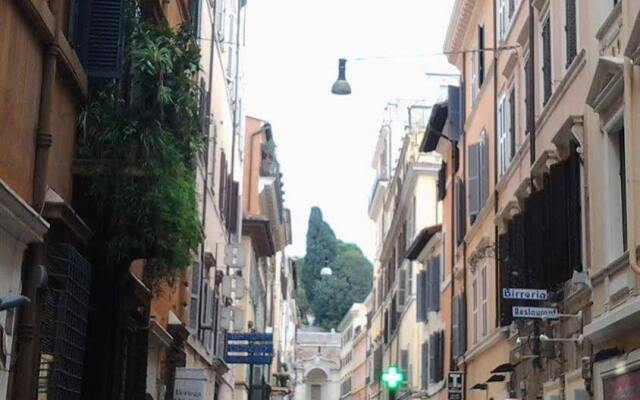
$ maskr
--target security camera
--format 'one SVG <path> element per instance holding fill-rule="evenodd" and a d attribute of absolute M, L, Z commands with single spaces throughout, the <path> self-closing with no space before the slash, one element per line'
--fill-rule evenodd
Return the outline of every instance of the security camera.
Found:
<path fill-rule="evenodd" d="M 0 298 L 0 311 L 4 311 L 10 309 L 19 307 L 24 305 L 30 303 L 30 299 L 24 296 L 17 294 L 9 294 Z"/>

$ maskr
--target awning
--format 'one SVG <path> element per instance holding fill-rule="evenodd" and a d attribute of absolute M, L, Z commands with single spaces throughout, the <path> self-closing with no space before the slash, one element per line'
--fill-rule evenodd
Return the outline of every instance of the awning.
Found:
<path fill-rule="evenodd" d="M 432 237 L 437 233 L 441 231 L 442 225 L 438 224 L 433 226 L 428 227 L 421 230 L 411 244 L 407 252 L 406 258 L 410 260 L 416 260 L 424 248 Z"/>
<path fill-rule="evenodd" d="M 432 109 L 431 114 L 425 133 L 423 140 L 420 146 L 420 151 L 425 152 L 430 152 L 435 151 L 439 140 L 448 117 L 448 102 L 441 102 L 435 104 Z"/>

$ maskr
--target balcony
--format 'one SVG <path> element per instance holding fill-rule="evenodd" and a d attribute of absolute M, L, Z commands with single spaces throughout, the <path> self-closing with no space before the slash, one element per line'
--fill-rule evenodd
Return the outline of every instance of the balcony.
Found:
<path fill-rule="evenodd" d="M 374 204 L 377 197 L 381 194 L 381 190 L 386 187 L 386 185 L 389 181 L 387 174 L 383 172 L 383 174 L 378 175 L 374 181 L 371 192 L 369 203 L 369 208 L 368 206 L 370 217 L 372 213 L 372 207 Z"/>

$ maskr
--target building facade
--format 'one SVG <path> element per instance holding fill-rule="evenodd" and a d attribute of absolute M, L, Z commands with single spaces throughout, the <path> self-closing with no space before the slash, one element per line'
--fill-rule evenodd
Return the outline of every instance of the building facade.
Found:
<path fill-rule="evenodd" d="M 341 334 L 334 332 L 323 332 L 311 327 L 297 329 L 296 335 L 295 356 L 295 367 L 294 398 L 313 400 L 336 399 L 340 398 L 341 378 L 340 366 L 341 360 Z"/>
<path fill-rule="evenodd" d="M 628 335 L 634 326 L 634 294 L 636 289 L 637 205 L 633 174 L 638 171 L 634 133 L 635 88 L 638 72 L 634 64 L 638 41 L 638 4 L 632 1 L 459 1 L 455 2 L 445 45 L 449 60 L 461 71 L 460 88 L 450 88 L 448 101 L 434 107 L 421 149 L 425 152 L 438 151 L 444 159 L 439 185 L 444 217 L 442 229 L 444 241 L 444 272 L 451 275 L 451 328 L 445 371 L 464 373 L 466 397 L 570 399 L 602 398 L 611 399 L 632 398 L 637 344 Z M 523 295 L 528 289 L 538 294 L 534 298 Z"/>
<path fill-rule="evenodd" d="M 418 262 L 407 258 L 416 240 L 422 240 L 431 235 L 441 220 L 441 212 L 436 196 L 436 186 L 440 160 L 438 155 L 420 153 L 419 147 L 429 115 L 430 107 L 421 101 L 404 101 L 394 105 L 386 111 L 393 111 L 385 120 L 380 132 L 373 160 L 376 176 L 369 206 L 369 215 L 375 224 L 377 249 L 374 264 L 374 275 L 371 302 L 369 336 L 369 376 L 368 399 L 389 398 L 380 381 L 383 370 L 394 364 L 403 370 L 406 379 L 401 390 L 407 395 L 429 390 L 432 378 L 434 383 L 441 382 L 439 367 L 433 367 L 434 375 L 428 375 L 428 361 L 422 358 L 429 357 L 422 343 L 429 341 L 426 330 L 418 321 L 424 321 L 427 311 L 427 299 L 436 299 L 427 288 L 426 269 Z M 439 305 L 429 303 L 429 311 L 439 312 Z M 399 155 L 397 161 L 393 156 L 399 148 Z M 438 361 L 443 356 L 438 349 L 434 354 L 439 352 Z M 435 342 L 435 334 L 433 347 L 441 348 Z M 422 248 L 413 251 L 419 253 Z"/>
<path fill-rule="evenodd" d="M 341 370 L 340 399 L 354 399 L 354 384 L 359 388 L 363 388 L 365 377 L 363 368 L 366 360 L 364 343 L 362 341 L 362 332 L 366 330 L 367 317 L 366 316 L 366 306 L 362 303 L 354 303 L 338 325 L 338 331 L 341 335 Z M 356 350 L 356 338 L 358 338 L 357 351 Z"/>

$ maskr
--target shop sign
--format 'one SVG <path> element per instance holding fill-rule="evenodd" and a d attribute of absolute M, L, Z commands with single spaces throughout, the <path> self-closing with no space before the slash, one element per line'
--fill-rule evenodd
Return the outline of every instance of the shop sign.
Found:
<path fill-rule="evenodd" d="M 192 368 L 177 368 L 176 372 L 174 392 L 174 400 L 204 400 L 204 386 L 207 379 L 205 374 L 204 369 Z"/>
<path fill-rule="evenodd" d="M 549 294 L 547 290 L 530 289 L 514 288 L 503 288 L 502 295 L 504 299 L 524 300 L 539 301 L 547 301 L 549 298 Z"/>
<path fill-rule="evenodd" d="M 512 314 L 513 318 L 538 319 L 558 319 L 558 308 L 540 307 L 533 307 L 513 306 L 512 309 Z"/>
<path fill-rule="evenodd" d="M 448 372 L 447 383 L 448 400 L 464 400 L 464 376 L 462 372 Z"/>

